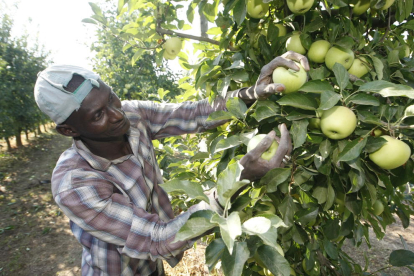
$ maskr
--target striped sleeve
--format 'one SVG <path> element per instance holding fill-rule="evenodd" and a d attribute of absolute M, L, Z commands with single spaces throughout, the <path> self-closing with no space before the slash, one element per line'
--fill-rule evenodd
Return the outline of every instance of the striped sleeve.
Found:
<path fill-rule="evenodd" d="M 62 181 L 72 181 L 72 188 L 66 189 L 59 192 L 55 197 L 55 201 L 71 221 L 95 237 L 105 242 L 117 245 L 122 247 L 121 254 L 125 254 L 133 258 L 144 259 L 150 259 L 154 261 L 159 258 L 167 260 L 178 255 L 191 246 L 191 241 L 183 241 L 172 243 L 174 239 L 175 235 L 188 219 L 191 214 L 199 209 L 197 205 L 190 208 L 190 210 L 182 214 L 167 222 L 161 221 L 158 215 L 149 213 L 143 209 L 135 206 L 130 202 L 128 197 L 118 193 L 114 193 L 114 186 L 106 180 L 98 177 L 94 179 L 80 180 L 78 176 L 74 182 L 70 172 L 65 177 Z"/>
<path fill-rule="evenodd" d="M 213 104 L 210 104 L 207 99 L 195 102 L 185 102 L 177 104 L 163 103 L 162 104 L 148 101 L 132 101 L 122 107 L 125 109 L 133 108 L 138 112 L 145 121 L 151 135 L 151 139 L 156 139 L 189 133 L 201 132 L 218 126 L 226 122 L 225 120 L 215 121 L 206 121 L 209 115 L 214 111 L 225 110 L 226 100 L 220 97 L 217 97 Z"/>

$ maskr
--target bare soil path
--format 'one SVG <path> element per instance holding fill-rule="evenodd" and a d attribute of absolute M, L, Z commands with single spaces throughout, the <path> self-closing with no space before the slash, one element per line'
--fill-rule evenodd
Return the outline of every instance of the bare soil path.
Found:
<path fill-rule="evenodd" d="M 58 135 L 53 129 L 37 138 L 32 137 L 22 149 L 16 150 L 10 154 L 0 150 L 0 275 L 36 275 L 80 275 L 80 262 L 81 248 L 69 230 L 69 222 L 65 215 L 61 213 L 53 200 L 49 182 L 54 165 L 62 152 L 71 145 L 71 139 Z M 377 241 L 372 233 L 371 238 L 372 248 L 368 248 L 364 245 L 357 249 L 346 243 L 346 250 L 364 266 L 365 264 L 364 253 L 366 253 L 371 262 L 370 271 L 375 271 L 387 265 L 390 251 L 403 248 L 399 235 L 403 236 L 411 250 L 414 251 L 414 226 L 403 229 L 397 218 L 397 222 L 389 227 L 387 237 L 381 241 Z M 184 276 L 197 275 L 209 275 L 204 265 L 204 254 L 205 246 L 199 244 L 196 249 L 192 249 L 187 251 L 183 260 L 176 268 L 171 269 L 166 265 L 167 275 L 180 275 Z M 389 275 L 402 276 L 414 274 L 406 268 L 402 269 L 393 268 L 383 271 Z"/>

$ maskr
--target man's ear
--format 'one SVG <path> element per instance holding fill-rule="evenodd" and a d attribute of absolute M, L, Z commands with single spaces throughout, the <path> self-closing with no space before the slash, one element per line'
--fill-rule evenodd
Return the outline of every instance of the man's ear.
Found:
<path fill-rule="evenodd" d="M 66 124 L 60 124 L 56 125 L 56 131 L 65 136 L 72 137 L 76 137 L 80 135 L 73 126 Z"/>

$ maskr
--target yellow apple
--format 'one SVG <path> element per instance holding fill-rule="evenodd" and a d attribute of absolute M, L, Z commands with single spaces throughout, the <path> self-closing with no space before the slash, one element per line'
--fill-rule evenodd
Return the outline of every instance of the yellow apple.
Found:
<path fill-rule="evenodd" d="M 374 203 L 372 207 L 373 207 L 373 213 L 378 216 L 382 214 L 384 210 L 384 206 L 382 202 L 380 201 L 382 200 L 377 199 Z"/>
<path fill-rule="evenodd" d="M 302 65 L 296 62 L 296 63 L 300 69 L 299 71 L 295 71 L 292 69 L 288 69 L 284 67 L 278 67 L 273 71 L 272 78 L 274 83 L 280 83 L 284 85 L 285 89 L 282 93 L 286 94 L 289 93 L 295 92 L 299 90 L 307 80 L 307 74 Z"/>
<path fill-rule="evenodd" d="M 367 65 L 368 63 L 365 57 L 358 57 L 354 59 L 354 61 L 351 66 L 348 70 L 348 73 L 360 78 L 366 74 L 370 71 L 370 69 Z"/>
<path fill-rule="evenodd" d="M 282 25 L 284 24 L 279 23 L 274 25 L 279 29 L 279 35 L 278 35 L 279 37 L 284 36 L 287 34 L 287 30 L 286 26 Z"/>
<path fill-rule="evenodd" d="M 323 112 L 323 114 L 321 118 L 321 122 L 320 126 L 322 131 L 328 138 L 336 140 L 342 139 L 348 137 L 355 129 L 357 124 L 357 120 L 356 116 L 353 111 L 346 107 L 342 106 L 335 106 L 330 109 Z"/>
<path fill-rule="evenodd" d="M 366 12 L 370 6 L 370 0 L 352 0 L 349 5 L 353 7 L 353 14 L 356 15 L 360 15 Z"/>
<path fill-rule="evenodd" d="M 170 54 L 166 51 L 164 51 L 163 56 L 165 59 L 169 60 L 173 60 L 178 56 L 176 55 L 172 55 Z"/>
<path fill-rule="evenodd" d="M 310 60 L 317 63 L 321 63 L 325 62 L 325 57 L 327 53 L 331 46 L 331 45 L 328 41 L 324 40 L 319 40 L 312 43 L 307 55 L 308 55 L 309 60 Z"/>
<path fill-rule="evenodd" d="M 302 14 L 307 12 L 312 6 L 314 2 L 314 0 L 287 0 L 287 4 L 290 11 L 295 14 Z"/>
<path fill-rule="evenodd" d="M 401 166 L 407 162 L 411 155 L 411 150 L 409 146 L 405 143 L 403 141 L 399 140 L 387 135 L 380 136 L 388 141 L 382 147 L 374 152 L 368 155 L 369 157 L 375 164 L 384 169 L 394 169 Z"/>
<path fill-rule="evenodd" d="M 300 54 L 304 55 L 306 53 L 306 49 L 303 46 L 300 39 L 300 32 L 295 31 L 294 33 L 293 31 L 291 38 L 290 36 L 286 42 L 286 49 L 289 51 L 293 51 Z"/>
<path fill-rule="evenodd" d="M 354 60 L 354 54 L 352 50 L 347 48 L 345 48 L 338 46 L 332 46 L 328 51 L 325 57 L 325 63 L 328 68 L 332 70 L 333 67 L 335 63 L 339 63 L 343 65 L 345 69 L 349 69 L 351 66 Z"/>
<path fill-rule="evenodd" d="M 248 13 L 250 17 L 257 19 L 263 18 L 266 14 L 268 12 L 269 4 L 270 3 L 264 3 L 260 0 L 248 0 L 247 5 L 247 13 Z"/>
<path fill-rule="evenodd" d="M 170 57 L 178 55 L 178 54 L 181 50 L 182 46 L 182 42 L 178 37 L 174 37 L 167 40 L 166 41 L 163 45 L 163 47 Z"/>

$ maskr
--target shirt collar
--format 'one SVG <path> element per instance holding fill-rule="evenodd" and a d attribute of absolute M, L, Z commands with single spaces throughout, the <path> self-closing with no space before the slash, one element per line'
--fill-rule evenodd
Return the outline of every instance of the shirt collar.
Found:
<path fill-rule="evenodd" d="M 109 160 L 105 158 L 96 155 L 91 152 L 85 145 L 81 140 L 74 140 L 73 145 L 74 149 L 88 162 L 91 167 L 97 170 L 103 171 L 107 171 L 111 164 L 118 164 L 123 162 L 129 159 L 133 155 L 131 154 L 113 160 Z M 128 141 L 129 141 L 134 155 L 136 155 L 136 147 L 132 145 L 135 144 L 138 139 L 135 139 L 137 135 L 139 138 L 139 131 L 130 129 L 128 136 Z"/>

